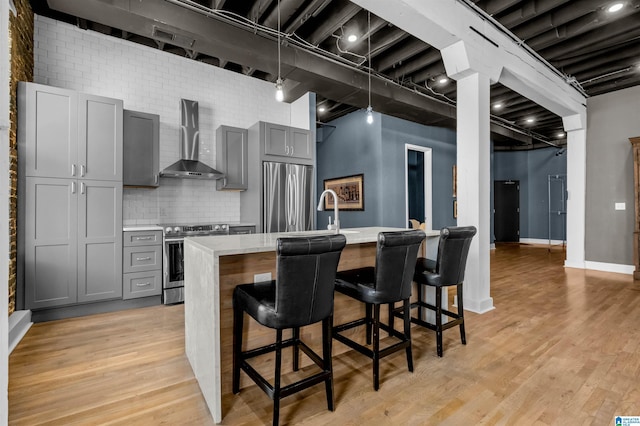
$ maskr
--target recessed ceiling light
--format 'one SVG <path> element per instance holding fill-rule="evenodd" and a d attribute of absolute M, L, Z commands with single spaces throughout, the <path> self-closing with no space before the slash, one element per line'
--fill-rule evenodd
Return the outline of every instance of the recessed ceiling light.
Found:
<path fill-rule="evenodd" d="M 503 105 L 501 103 L 497 103 L 495 104 L 494 104 L 493 108 L 496 109 L 501 109 Z"/>
<path fill-rule="evenodd" d="M 354 34 L 349 34 L 351 35 L 348 35 L 347 39 L 349 42 L 353 42 L 357 41 L 358 37 L 358 36 Z"/>
<path fill-rule="evenodd" d="M 446 77 L 440 77 L 438 81 L 441 84 L 445 84 L 450 80 Z"/>
<path fill-rule="evenodd" d="M 620 11 L 624 6 L 624 3 L 620 2 L 617 2 L 610 5 L 607 10 L 608 12 L 613 13 Z"/>
<path fill-rule="evenodd" d="M 559 138 L 561 138 L 565 137 L 565 133 L 563 132 L 561 132 L 557 134 L 558 139 Z"/>
<path fill-rule="evenodd" d="M 529 118 L 525 120 L 527 121 L 525 122 L 530 123 L 532 123 L 536 120 L 533 118 Z"/>
<path fill-rule="evenodd" d="M 321 106 L 318 108 L 318 112 L 325 112 L 325 107 Z"/>

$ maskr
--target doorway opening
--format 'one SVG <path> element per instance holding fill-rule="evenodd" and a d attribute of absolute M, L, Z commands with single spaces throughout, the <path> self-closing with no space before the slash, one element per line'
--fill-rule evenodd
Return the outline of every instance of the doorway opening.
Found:
<path fill-rule="evenodd" d="M 405 212 L 406 226 L 410 227 L 412 219 L 425 224 L 425 229 L 432 230 L 432 149 L 417 145 L 405 144 Z"/>
<path fill-rule="evenodd" d="M 496 180 L 494 183 L 494 233 L 496 242 L 519 242 L 520 238 L 519 231 L 519 225 L 520 221 L 519 214 L 519 192 L 520 188 L 519 181 L 515 180 L 500 181 Z"/>

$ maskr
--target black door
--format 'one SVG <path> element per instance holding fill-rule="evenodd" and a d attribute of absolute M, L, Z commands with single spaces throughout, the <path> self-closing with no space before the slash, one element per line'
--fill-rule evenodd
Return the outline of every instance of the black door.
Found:
<path fill-rule="evenodd" d="M 494 181 L 494 233 L 496 242 L 519 242 L 519 181 L 507 180 L 509 181 Z"/>

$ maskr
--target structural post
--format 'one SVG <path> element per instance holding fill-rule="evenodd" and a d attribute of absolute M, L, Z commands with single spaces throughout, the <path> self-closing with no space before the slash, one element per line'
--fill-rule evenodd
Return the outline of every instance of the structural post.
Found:
<path fill-rule="evenodd" d="M 479 231 L 472 241 L 467 261 L 464 285 L 464 309 L 479 313 L 483 313 L 493 309 L 493 301 L 490 295 L 490 127 L 489 115 L 490 109 L 490 78 L 480 73 L 474 73 L 457 80 L 457 194 L 458 226 L 474 225 Z"/>
<path fill-rule="evenodd" d="M 586 219 L 585 215 L 586 207 L 586 129 L 581 126 L 572 131 L 567 124 L 569 120 L 563 118 L 567 135 L 567 245 L 565 267 L 585 269 L 585 233 Z"/>

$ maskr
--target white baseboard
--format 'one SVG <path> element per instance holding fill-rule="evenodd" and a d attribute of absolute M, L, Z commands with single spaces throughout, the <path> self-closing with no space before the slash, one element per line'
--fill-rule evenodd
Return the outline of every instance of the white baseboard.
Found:
<path fill-rule="evenodd" d="M 520 238 L 520 243 L 530 244 L 545 245 L 549 245 L 549 240 L 547 239 L 524 238 Z M 564 241 L 560 240 L 552 240 L 550 241 L 551 245 L 561 245 L 565 243 Z"/>
<path fill-rule="evenodd" d="M 635 269 L 635 265 L 629 265 L 608 263 L 600 262 L 589 261 L 585 261 L 585 268 L 588 269 L 609 272 L 625 274 L 629 275 L 633 275 Z"/>
<path fill-rule="evenodd" d="M 31 310 L 22 310 L 20 311 L 14 311 L 9 317 L 9 355 L 12 352 L 33 324 L 31 321 Z"/>

